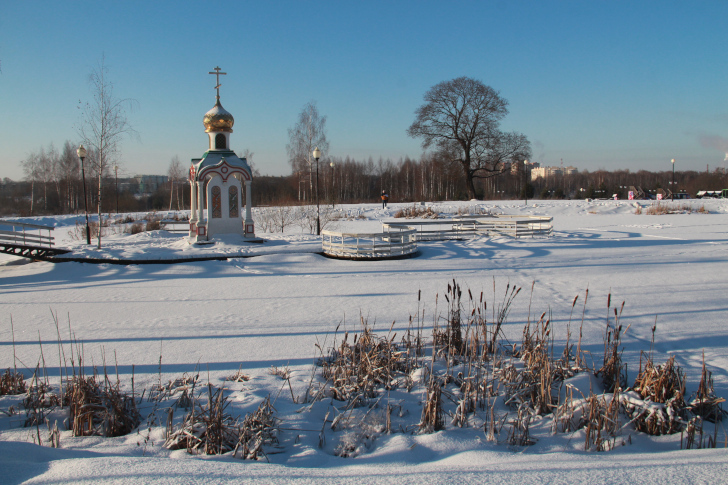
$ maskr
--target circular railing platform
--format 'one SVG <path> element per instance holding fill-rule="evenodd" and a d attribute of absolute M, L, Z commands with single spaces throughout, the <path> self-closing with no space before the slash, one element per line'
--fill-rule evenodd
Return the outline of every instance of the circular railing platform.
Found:
<path fill-rule="evenodd" d="M 414 228 L 404 228 L 395 232 L 371 233 L 344 233 L 326 230 L 322 232 L 322 249 L 325 255 L 336 258 L 360 260 L 371 260 L 394 259 L 414 256 L 417 251 L 416 237 L 418 231 Z"/>
<path fill-rule="evenodd" d="M 383 233 L 345 233 L 326 230 L 322 232 L 322 251 L 327 256 L 341 259 L 368 260 L 395 259 L 414 256 L 417 252 L 417 241 L 427 241 L 470 238 L 483 235 L 490 236 L 506 236 L 516 238 L 524 237 L 551 236 L 553 229 L 551 216 L 525 216 L 489 215 L 487 216 L 472 216 L 464 218 L 425 220 L 389 221 L 382 223 Z"/>

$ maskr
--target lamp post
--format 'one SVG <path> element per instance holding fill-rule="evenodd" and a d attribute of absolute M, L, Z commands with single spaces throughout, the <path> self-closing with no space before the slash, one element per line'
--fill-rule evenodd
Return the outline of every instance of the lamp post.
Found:
<path fill-rule="evenodd" d="M 316 193 L 317 215 L 317 235 L 320 235 L 320 217 L 319 194 L 319 161 L 321 154 L 321 152 L 317 146 L 312 153 L 314 158 L 316 162 Z"/>
<path fill-rule="evenodd" d="M 86 234 L 87 244 L 91 245 L 88 214 L 87 205 L 86 185 L 85 181 L 84 160 L 87 155 L 87 150 L 81 144 L 77 150 L 77 154 L 81 161 L 82 177 L 83 188 L 84 204 L 85 217 L 86 227 Z"/>
<path fill-rule="evenodd" d="M 523 186 L 524 200 L 524 204 L 527 205 L 527 200 L 528 196 L 527 194 L 528 190 L 527 185 L 527 169 L 528 161 L 526 158 L 523 163 L 523 174 L 524 172 L 523 179 Z"/>
<path fill-rule="evenodd" d="M 115 174 L 115 181 L 116 201 L 116 213 L 118 216 L 119 211 L 118 202 L 118 166 L 116 165 L 114 166 Z"/>
<path fill-rule="evenodd" d="M 331 161 L 330 164 L 331 169 L 332 173 L 332 208 L 336 207 L 335 206 L 335 170 L 334 172 L 335 165 L 333 161 Z"/>
<path fill-rule="evenodd" d="M 672 187 L 673 185 L 671 192 L 671 200 L 674 201 L 675 180 L 675 161 L 674 157 L 671 161 L 672 165 Z"/>

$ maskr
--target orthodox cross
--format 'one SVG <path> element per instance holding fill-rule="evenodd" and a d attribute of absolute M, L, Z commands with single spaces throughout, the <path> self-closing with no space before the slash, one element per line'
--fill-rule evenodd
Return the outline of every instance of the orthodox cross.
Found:
<path fill-rule="evenodd" d="M 221 68 L 217 67 L 213 69 L 216 72 L 209 72 L 209 74 L 217 75 L 216 76 L 216 84 L 215 88 L 217 91 L 217 98 L 219 101 L 219 89 L 221 85 L 219 81 L 219 77 L 220 75 L 224 75 L 228 74 L 224 72 L 220 72 Z"/>

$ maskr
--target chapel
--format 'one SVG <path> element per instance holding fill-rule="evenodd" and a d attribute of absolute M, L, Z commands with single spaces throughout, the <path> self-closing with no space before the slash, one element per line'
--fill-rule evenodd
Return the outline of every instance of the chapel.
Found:
<path fill-rule="evenodd" d="M 231 148 L 230 137 L 233 131 L 234 117 L 222 107 L 220 100 L 220 89 L 219 75 L 226 75 L 217 66 L 214 73 L 217 77 L 216 90 L 216 104 L 204 115 L 203 122 L 205 131 L 208 135 L 209 146 L 202 159 L 192 159 L 189 175 L 191 190 L 191 210 L 189 239 L 190 243 L 199 243 L 210 242 L 215 235 L 224 234 L 239 234 L 247 240 L 256 240 L 251 208 L 252 171 L 245 158 L 239 158 Z M 243 204 L 243 193 L 246 200 Z"/>

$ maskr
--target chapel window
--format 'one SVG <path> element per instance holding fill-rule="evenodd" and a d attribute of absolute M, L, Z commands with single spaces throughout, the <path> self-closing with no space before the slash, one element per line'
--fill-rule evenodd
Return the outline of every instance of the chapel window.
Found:
<path fill-rule="evenodd" d="M 235 218 L 239 217 L 238 206 L 238 188 L 235 186 L 229 186 L 229 218 Z"/>
<path fill-rule="evenodd" d="M 215 148 L 218 149 L 226 149 L 226 138 L 224 134 L 220 133 L 215 136 Z"/>
<path fill-rule="evenodd" d="M 212 218 L 222 218 L 221 205 L 221 190 L 219 186 L 215 186 L 211 188 L 212 200 Z"/>

